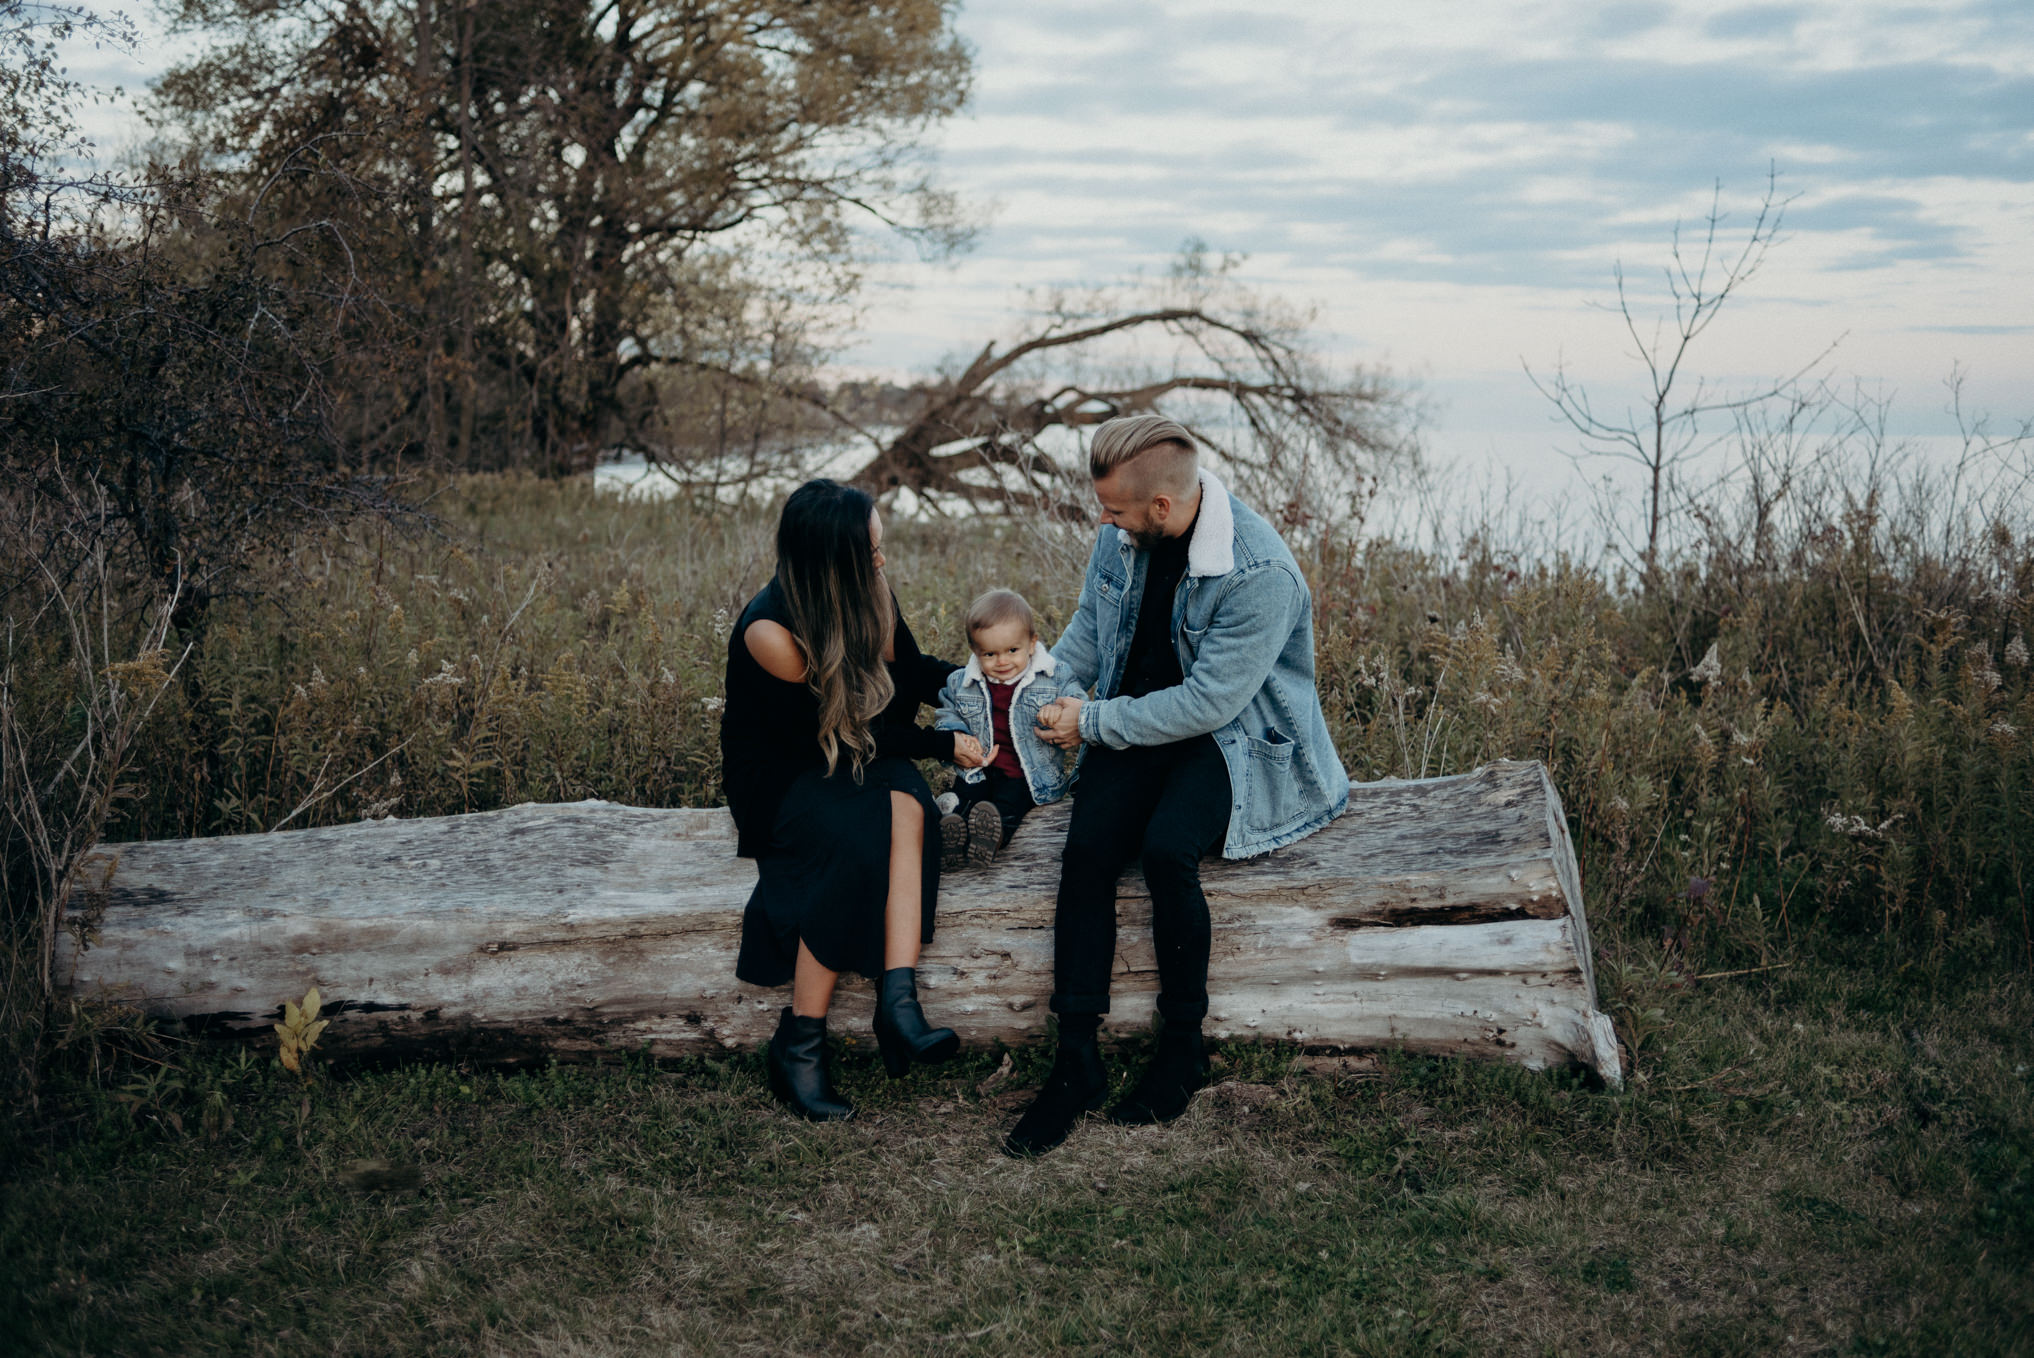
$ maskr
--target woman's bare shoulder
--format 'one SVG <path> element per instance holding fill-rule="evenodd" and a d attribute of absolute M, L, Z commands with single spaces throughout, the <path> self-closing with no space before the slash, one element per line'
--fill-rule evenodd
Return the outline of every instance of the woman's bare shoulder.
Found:
<path fill-rule="evenodd" d="M 792 634 L 782 624 L 766 619 L 759 619 L 748 626 L 744 633 L 744 642 L 752 656 L 765 671 L 774 677 L 787 682 L 802 682 L 807 674 L 803 653 Z"/>

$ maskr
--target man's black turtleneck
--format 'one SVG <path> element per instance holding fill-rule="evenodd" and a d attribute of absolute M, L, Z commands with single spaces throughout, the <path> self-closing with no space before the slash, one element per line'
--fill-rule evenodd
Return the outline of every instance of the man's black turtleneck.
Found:
<path fill-rule="evenodd" d="M 1183 683 L 1183 674 L 1170 627 L 1176 590 L 1186 571 L 1189 544 L 1199 511 L 1197 505 L 1195 517 L 1179 535 L 1164 538 L 1147 551 L 1145 584 L 1120 694 L 1127 697 L 1141 696 Z"/>

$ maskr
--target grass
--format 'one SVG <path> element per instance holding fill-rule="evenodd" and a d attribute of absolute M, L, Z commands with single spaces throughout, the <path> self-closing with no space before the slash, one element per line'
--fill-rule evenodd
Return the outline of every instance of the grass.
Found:
<path fill-rule="evenodd" d="M 1695 983 L 1662 970 L 1626 978 L 1663 1027 L 1627 1093 L 1592 1091 L 1567 1074 L 1395 1056 L 1339 1076 L 1287 1049 L 1225 1048 L 1218 1083 L 1173 1127 L 1127 1130 L 1091 1120 L 1061 1152 L 1023 1164 L 997 1154 L 996 1141 L 1042 1070 L 1034 1051 L 998 1080 L 992 1053 L 891 1086 L 864 1053 L 848 1053 L 845 1084 L 865 1115 L 849 1125 L 807 1126 L 773 1108 L 754 1059 L 490 1072 L 439 1065 L 327 1074 L 306 1089 L 263 1055 L 186 1054 L 129 1081 L 71 1084 L 58 1117 L 10 1148 L 0 1229 L 0 1318 L 23 1352 L 331 1354 L 928 1353 L 2034 1353 L 2034 995 L 2021 975 L 1944 979 L 1860 953 L 1761 976 Z M 360 1160 L 385 1161 L 415 1187 L 350 1187 Z"/>

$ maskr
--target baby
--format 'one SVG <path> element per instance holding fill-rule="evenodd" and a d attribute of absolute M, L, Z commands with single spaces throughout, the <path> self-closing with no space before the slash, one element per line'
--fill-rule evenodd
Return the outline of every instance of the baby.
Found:
<path fill-rule="evenodd" d="M 1038 711 L 1061 695 L 1053 653 L 1036 637 L 1033 610 L 1021 595 L 1005 588 L 985 592 L 970 605 L 965 622 L 972 656 L 964 669 L 955 671 L 941 691 L 936 728 L 971 734 L 987 754 L 983 766 L 961 769 L 941 824 L 943 867 L 956 868 L 964 862 L 988 865 L 1031 807 L 1060 799 L 1071 781 L 1061 751 L 1041 740 L 1036 731 Z"/>

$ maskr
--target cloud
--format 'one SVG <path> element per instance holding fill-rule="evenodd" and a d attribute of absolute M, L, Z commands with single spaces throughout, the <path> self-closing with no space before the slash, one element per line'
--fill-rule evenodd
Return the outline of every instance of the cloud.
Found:
<path fill-rule="evenodd" d="M 1753 6 L 1728 11 L 1712 18 L 1704 26 L 1704 33 L 1716 38 L 1764 38 L 1776 35 L 1790 35 L 1805 15 L 1804 9 L 1793 6 Z"/>

